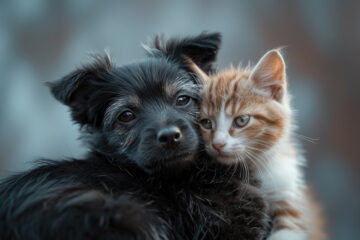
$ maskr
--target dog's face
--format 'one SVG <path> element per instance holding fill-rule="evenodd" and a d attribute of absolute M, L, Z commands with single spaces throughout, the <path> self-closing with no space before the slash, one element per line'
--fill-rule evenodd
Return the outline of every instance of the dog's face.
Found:
<path fill-rule="evenodd" d="M 133 64 L 117 67 L 113 66 L 108 56 L 102 58 L 98 57 L 94 63 L 71 73 L 56 83 L 51 84 L 52 92 L 57 99 L 70 106 L 73 119 L 82 125 L 86 132 L 93 150 L 105 155 L 115 161 L 131 161 L 146 171 L 151 172 L 157 168 L 172 165 L 181 164 L 192 159 L 198 148 L 199 140 L 197 125 L 199 110 L 201 85 L 192 71 L 191 64 L 195 64 L 200 68 L 207 72 L 211 71 L 220 43 L 220 34 L 202 34 L 196 37 L 179 40 L 174 39 L 164 42 L 156 38 L 153 46 L 146 48 L 150 55 L 147 60 Z"/>
<path fill-rule="evenodd" d="M 91 136 L 95 146 L 108 155 L 122 155 L 133 161 L 142 168 L 149 171 L 156 167 L 190 159 L 197 149 L 198 143 L 198 136 L 196 128 L 196 122 L 199 111 L 199 86 L 190 75 L 183 70 L 177 68 L 171 63 L 161 58 L 155 58 L 143 62 L 114 69 L 106 79 L 109 85 L 105 90 L 101 85 L 97 91 L 104 91 L 101 95 L 105 96 L 109 91 L 111 95 L 106 96 L 104 100 L 108 102 L 105 107 L 102 118 L 102 125 L 95 138 Z"/>

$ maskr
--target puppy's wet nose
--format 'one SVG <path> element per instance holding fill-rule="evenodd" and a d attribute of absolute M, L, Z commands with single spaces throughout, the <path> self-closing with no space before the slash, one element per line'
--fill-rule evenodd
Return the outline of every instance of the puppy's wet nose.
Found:
<path fill-rule="evenodd" d="M 212 144 L 213 148 L 217 151 L 220 152 L 221 150 L 225 145 L 225 143 L 219 143 L 215 144 Z"/>
<path fill-rule="evenodd" d="M 157 140 L 160 145 L 165 146 L 172 146 L 177 144 L 181 142 L 182 136 L 181 132 L 179 128 L 175 126 L 169 126 L 171 127 L 167 127 L 160 130 L 157 135 Z"/>

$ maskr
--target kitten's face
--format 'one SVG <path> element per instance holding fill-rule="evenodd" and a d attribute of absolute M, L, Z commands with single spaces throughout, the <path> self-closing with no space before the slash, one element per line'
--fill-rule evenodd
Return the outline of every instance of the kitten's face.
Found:
<path fill-rule="evenodd" d="M 207 78 L 204 85 L 203 92 L 203 98 L 200 121 L 201 131 L 208 153 L 224 163 L 232 163 L 248 159 L 259 160 L 259 153 L 263 153 L 272 148 L 284 134 L 289 116 L 284 99 L 284 85 L 272 84 L 268 77 L 270 73 L 279 74 L 279 60 L 283 60 L 275 55 L 268 59 L 263 59 L 265 66 L 256 66 L 253 71 L 247 70 L 242 71 L 231 69 Z M 285 76 L 277 75 L 275 80 L 285 84 Z M 270 66 L 274 71 L 269 72 Z M 260 85 L 266 81 L 266 85 Z M 284 67 L 281 71 L 280 72 L 284 72 Z M 268 72 L 264 73 L 264 69 Z"/>

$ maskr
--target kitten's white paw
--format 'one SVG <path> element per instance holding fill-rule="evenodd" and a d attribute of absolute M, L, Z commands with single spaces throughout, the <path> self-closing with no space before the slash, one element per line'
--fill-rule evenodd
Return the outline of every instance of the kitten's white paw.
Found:
<path fill-rule="evenodd" d="M 293 230 L 284 229 L 282 230 L 277 231 L 273 233 L 272 233 L 268 240 L 306 240 L 306 235 L 304 232 Z"/>

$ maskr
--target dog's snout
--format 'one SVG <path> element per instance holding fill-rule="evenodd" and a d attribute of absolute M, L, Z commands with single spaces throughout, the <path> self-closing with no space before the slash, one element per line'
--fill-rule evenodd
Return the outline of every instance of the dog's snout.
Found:
<path fill-rule="evenodd" d="M 182 136 L 181 132 L 179 128 L 175 126 L 169 126 L 171 127 L 167 127 L 160 130 L 157 135 L 157 140 L 159 144 L 165 147 L 170 147 L 175 145 L 181 142 Z"/>

